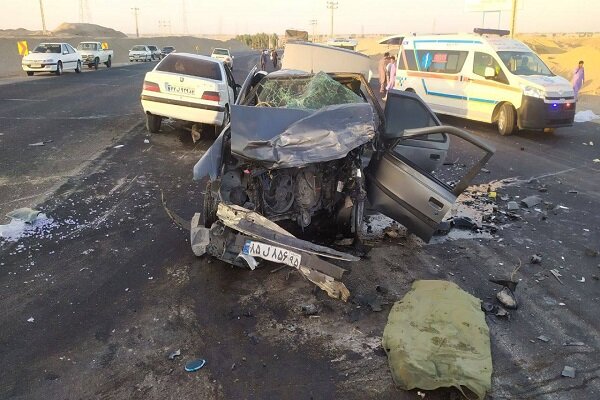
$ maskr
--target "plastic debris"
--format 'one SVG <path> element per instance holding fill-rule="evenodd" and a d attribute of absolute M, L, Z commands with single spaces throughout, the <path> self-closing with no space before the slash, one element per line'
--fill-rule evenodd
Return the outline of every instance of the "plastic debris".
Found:
<path fill-rule="evenodd" d="M 117 145 L 113 147 L 115 149 L 119 149 L 125 146 L 123 145 Z"/>
<path fill-rule="evenodd" d="M 508 287 L 504 287 L 500 292 L 498 292 L 496 296 L 498 300 L 505 308 L 512 309 L 517 309 L 518 305 L 516 298 L 514 294 Z"/>
<path fill-rule="evenodd" d="M 12 219 L 16 219 L 28 223 L 33 223 L 38 217 L 41 213 L 41 211 L 29 208 L 20 208 L 10 212 L 5 215 Z"/>
<path fill-rule="evenodd" d="M 537 339 L 543 342 L 547 342 L 546 343 L 550 341 L 550 340 L 547 336 L 543 335 L 541 335 L 537 337 Z"/>
<path fill-rule="evenodd" d="M 144 139 L 144 143 L 147 144 L 151 143 L 150 142 L 148 139 Z"/>
<path fill-rule="evenodd" d="M 536 253 L 537 254 L 532 255 L 530 259 L 530 263 L 533 264 L 540 264 L 542 261 L 542 257 L 541 255 Z"/>
<path fill-rule="evenodd" d="M 185 367 L 185 371 L 189 372 L 193 372 L 198 370 L 202 368 L 206 363 L 206 360 L 202 359 L 196 359 L 198 360 L 193 360 L 186 363 Z"/>
<path fill-rule="evenodd" d="M 533 195 L 535 196 L 529 196 L 521 200 L 521 205 L 522 205 L 528 208 L 532 208 L 541 203 L 542 199 L 538 196 Z"/>
<path fill-rule="evenodd" d="M 519 209 L 520 208 L 517 202 L 515 201 L 509 201 L 507 205 L 507 209 L 510 211 L 514 211 Z"/>
<path fill-rule="evenodd" d="M 562 276 L 558 271 L 557 269 L 551 269 L 550 271 L 555 278 L 562 284 L 564 284 L 560 278 Z"/>
<path fill-rule="evenodd" d="M 586 281 L 585 278 L 585 277 L 580 278 L 582 279 L 577 280 L 578 282 L 583 283 Z"/>
<path fill-rule="evenodd" d="M 168 355 L 168 359 L 170 360 L 174 360 L 177 357 L 181 356 L 181 350 L 179 349 L 177 350 L 172 352 Z"/>
<path fill-rule="evenodd" d="M 565 366 L 561 374 L 564 378 L 565 377 L 575 378 L 575 372 L 576 372 L 575 368 L 569 366 Z"/>
<path fill-rule="evenodd" d="M 48 143 L 52 143 L 54 141 L 52 140 L 47 140 L 45 141 L 44 141 L 28 144 L 28 146 L 36 147 L 41 146 L 43 146 Z"/>
<path fill-rule="evenodd" d="M 27 319 L 27 322 L 32 323 L 34 322 L 34 318 L 32 317 L 31 317 Z"/>

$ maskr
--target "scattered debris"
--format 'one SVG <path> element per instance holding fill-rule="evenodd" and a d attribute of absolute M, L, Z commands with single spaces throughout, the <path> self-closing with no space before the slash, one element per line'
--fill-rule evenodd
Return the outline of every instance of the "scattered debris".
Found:
<path fill-rule="evenodd" d="M 32 323 L 34 322 L 34 318 L 32 317 L 31 317 L 27 319 L 27 322 Z"/>
<path fill-rule="evenodd" d="M 574 117 L 574 122 L 589 122 L 593 120 L 598 119 L 600 118 L 600 116 L 596 115 L 592 110 L 587 110 L 583 111 L 577 111 Z"/>
<path fill-rule="evenodd" d="M 489 170 L 485 168 L 481 168 L 480 172 L 481 171 L 483 173 L 490 173 L 490 170 Z"/>
<path fill-rule="evenodd" d="M 125 146 L 121 144 L 122 145 L 117 145 L 112 148 L 116 149 L 119 149 Z"/>
<path fill-rule="evenodd" d="M 578 194 L 578 191 L 576 190 L 568 190 L 568 192 L 566 193 L 571 194 Z"/>
<path fill-rule="evenodd" d="M 54 141 L 52 140 L 47 140 L 43 141 L 34 143 L 28 144 L 28 146 L 36 147 L 40 146 L 44 146 L 46 144 L 51 143 Z"/>
<path fill-rule="evenodd" d="M 495 317 L 499 317 L 501 318 L 505 317 L 509 317 L 510 315 L 508 311 L 503 308 L 499 306 L 497 306 L 497 311 L 495 315 L 497 316 Z"/>
<path fill-rule="evenodd" d="M 181 356 L 181 350 L 179 349 L 177 350 L 172 352 L 168 355 L 168 359 L 170 360 L 174 360 L 177 357 Z"/>
<path fill-rule="evenodd" d="M 34 222 L 38 217 L 41 213 L 41 211 L 30 208 L 24 207 L 26 208 L 20 208 L 12 211 L 6 214 L 6 216 L 12 219 L 16 219 L 30 224 Z"/>
<path fill-rule="evenodd" d="M 585 281 L 585 277 L 581 277 L 583 278 L 576 280 L 581 283 L 585 283 L 586 279 Z"/>
<path fill-rule="evenodd" d="M 318 306 L 314 304 L 306 304 L 301 306 L 302 313 L 306 316 L 309 316 L 318 314 L 319 312 L 320 311 Z"/>
<path fill-rule="evenodd" d="M 400 225 L 395 222 L 390 225 L 383 230 L 384 234 L 388 237 L 393 239 L 401 237 L 405 237 L 405 232 L 401 230 Z"/>
<path fill-rule="evenodd" d="M 540 264 L 542 261 L 542 257 L 539 253 L 535 253 L 537 254 L 532 255 L 530 259 L 530 263 L 533 264 Z"/>
<path fill-rule="evenodd" d="M 418 397 L 419 395 L 422 399 L 425 398 L 426 394 L 420 391 L 418 391 L 417 393 Z"/>
<path fill-rule="evenodd" d="M 537 339 L 543 342 L 547 342 L 546 343 L 550 341 L 550 337 L 549 339 L 548 337 L 544 335 L 541 335 L 537 337 Z"/>
<path fill-rule="evenodd" d="M 500 292 L 498 292 L 496 296 L 498 300 L 505 308 L 512 309 L 517 309 L 518 305 L 516 298 L 512 290 L 511 291 L 508 287 L 504 287 Z"/>
<path fill-rule="evenodd" d="M 508 201 L 507 208 L 510 212 L 511 211 L 519 210 L 520 207 L 516 201 L 510 201 L 509 203 Z"/>
<path fill-rule="evenodd" d="M 565 346 L 584 346 L 586 345 L 582 342 L 578 341 L 566 341 L 566 342 L 562 344 Z"/>
<path fill-rule="evenodd" d="M 565 366 L 561 374 L 564 378 L 565 377 L 575 378 L 575 372 L 576 372 L 575 368 L 569 366 Z"/>
<path fill-rule="evenodd" d="M 529 196 L 521 200 L 521 205 L 522 205 L 528 208 L 532 208 L 541 203 L 542 199 L 538 196 L 533 195 L 535 196 Z"/>
<path fill-rule="evenodd" d="M 450 221 L 441 221 L 438 226 L 435 234 L 438 235 L 447 235 L 450 231 L 452 226 Z"/>
<path fill-rule="evenodd" d="M 197 124 L 193 124 L 191 130 L 191 134 L 193 143 L 195 143 L 201 139 L 201 129 L 199 125 Z"/>
<path fill-rule="evenodd" d="M 475 230 L 479 228 L 476 222 L 471 218 L 467 216 L 460 216 L 462 217 L 453 218 L 452 221 L 452 225 L 457 228 L 459 229 L 470 230 Z"/>
<path fill-rule="evenodd" d="M 562 276 L 558 271 L 557 269 L 551 269 L 550 271 L 555 278 L 562 284 L 564 284 L 560 277 L 562 277 Z"/>
<path fill-rule="evenodd" d="M 16 241 L 24 237 L 32 236 L 38 233 L 44 233 L 56 226 L 53 219 L 49 218 L 43 212 L 29 208 L 21 208 L 8 213 L 7 216 L 11 218 L 11 220 L 8 224 L 0 225 L 0 238 L 1 238 L 7 241 Z"/>
<path fill-rule="evenodd" d="M 196 359 L 198 360 L 189 361 L 185 366 L 185 371 L 189 372 L 193 372 L 198 370 L 202 368 L 205 364 L 207 360 L 201 359 Z"/>
<path fill-rule="evenodd" d="M 596 163 L 600 163 L 600 159 L 594 159 L 593 162 Z"/>
<path fill-rule="evenodd" d="M 144 139 L 144 143 L 147 144 L 151 143 L 150 142 L 149 139 Z"/>

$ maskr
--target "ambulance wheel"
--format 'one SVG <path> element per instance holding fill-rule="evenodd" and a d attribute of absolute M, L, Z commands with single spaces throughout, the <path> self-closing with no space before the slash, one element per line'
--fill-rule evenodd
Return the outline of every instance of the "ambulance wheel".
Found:
<path fill-rule="evenodd" d="M 514 132 L 516 125 L 516 118 L 515 111 L 511 104 L 507 103 L 503 103 L 499 110 L 497 121 L 498 131 L 502 136 L 506 136 L 510 135 Z"/>

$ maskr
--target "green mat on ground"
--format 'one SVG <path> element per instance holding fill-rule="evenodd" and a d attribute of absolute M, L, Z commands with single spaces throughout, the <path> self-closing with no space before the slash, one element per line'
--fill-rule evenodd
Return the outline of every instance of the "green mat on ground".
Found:
<path fill-rule="evenodd" d="M 465 292 L 452 282 L 432 280 L 422 280 L 414 282 L 411 289 L 401 301 L 395 303 L 388 317 L 388 321 L 383 333 L 383 346 L 387 354 L 394 381 L 403 389 L 409 390 L 417 388 L 431 390 L 443 387 L 455 387 L 465 394 L 464 388 L 468 389 L 480 399 L 484 398 L 485 394 L 491 387 L 492 364 L 489 333 L 484 314 L 481 310 L 480 300 Z"/>

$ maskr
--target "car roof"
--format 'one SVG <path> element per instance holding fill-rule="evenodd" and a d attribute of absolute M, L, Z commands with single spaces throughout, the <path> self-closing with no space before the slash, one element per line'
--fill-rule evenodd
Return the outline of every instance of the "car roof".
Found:
<path fill-rule="evenodd" d="M 178 56 L 178 57 L 182 56 L 190 58 L 198 59 L 216 63 L 221 63 L 222 65 L 222 61 L 213 58 L 208 56 L 190 53 L 181 52 L 177 52 L 174 56 Z"/>

